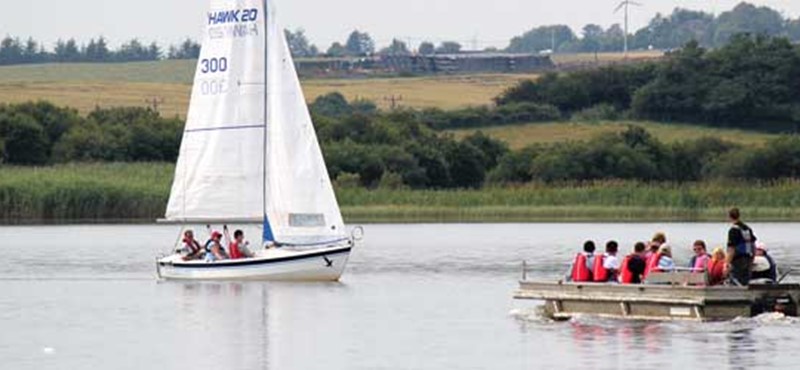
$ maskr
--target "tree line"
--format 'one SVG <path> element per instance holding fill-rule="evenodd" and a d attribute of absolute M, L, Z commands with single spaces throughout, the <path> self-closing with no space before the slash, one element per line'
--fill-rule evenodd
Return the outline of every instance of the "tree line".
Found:
<path fill-rule="evenodd" d="M 477 188 L 490 184 L 508 184 L 532 182 L 578 182 L 615 179 L 637 180 L 645 182 L 663 181 L 679 183 L 719 179 L 742 181 L 768 181 L 786 178 L 800 178 L 800 136 L 782 136 L 761 146 L 745 146 L 709 137 L 673 143 L 663 143 L 640 127 L 632 126 L 619 133 L 603 134 L 586 141 L 535 145 L 519 150 L 510 150 L 506 144 L 478 132 L 459 139 L 431 128 L 429 113 L 407 109 L 380 111 L 372 102 L 361 100 L 349 102 L 339 93 L 318 97 L 310 106 L 330 175 L 335 181 L 368 187 L 404 187 L 420 189 Z M 185 122 L 176 118 L 169 119 L 148 108 L 98 108 L 84 117 L 71 108 L 58 107 L 46 102 L 0 105 L 0 160 L 7 165 L 45 165 L 65 162 L 108 161 L 119 162 L 176 161 Z"/>
<path fill-rule="evenodd" d="M 716 16 L 706 12 L 677 8 L 669 15 L 658 14 L 644 27 L 629 35 L 632 49 L 651 49 L 668 50 L 678 48 L 691 41 L 696 41 L 700 46 L 708 48 L 725 46 L 734 35 L 743 33 L 785 37 L 793 41 L 800 41 L 800 19 L 788 19 L 776 10 L 743 2 L 732 9 Z M 110 49 L 105 38 L 92 39 L 87 44 L 79 44 L 75 39 L 59 40 L 51 51 L 33 39 L 22 40 L 7 35 L 0 43 L 0 65 L 60 62 L 118 62 L 151 61 L 163 59 L 196 59 L 200 52 L 199 42 L 188 39 L 177 45 L 171 45 L 166 50 L 154 42 L 147 44 L 135 39 L 128 41 L 115 50 Z M 511 39 L 508 46 L 503 49 L 489 48 L 485 51 L 519 53 L 535 53 L 547 50 L 554 52 L 598 52 L 621 51 L 625 34 L 619 23 L 606 28 L 596 24 L 587 24 L 578 35 L 567 25 L 549 25 L 537 27 Z M 302 29 L 284 30 L 293 56 L 302 58 L 321 57 L 360 57 L 374 55 L 403 56 L 416 53 L 422 55 L 453 54 L 462 52 L 462 45 L 454 41 L 445 41 L 437 45 L 427 40 L 414 47 L 396 37 L 385 47 L 379 48 L 374 39 L 366 32 L 354 29 L 343 42 L 336 41 L 323 50 L 312 43 Z"/>
<path fill-rule="evenodd" d="M 797 87 L 800 82 L 800 46 L 794 45 L 786 38 L 741 34 L 733 37 L 730 43 L 718 49 L 708 50 L 693 41 L 659 61 L 632 65 L 611 66 L 563 74 L 549 73 L 534 81 L 524 81 L 506 91 L 495 100 L 499 106 L 526 104 L 552 105 L 564 116 L 588 115 L 603 119 L 623 117 L 669 122 L 675 121 L 725 127 L 736 127 L 766 131 L 796 131 L 800 126 L 800 91 Z"/>
<path fill-rule="evenodd" d="M 788 19 L 776 10 L 765 6 L 758 6 L 742 2 L 729 11 L 723 12 L 716 16 L 710 13 L 680 8 L 676 8 L 670 15 L 657 14 L 647 25 L 629 35 L 629 41 L 632 49 L 646 50 L 650 49 L 667 50 L 681 47 L 691 41 L 697 41 L 699 45 L 708 48 L 725 46 L 735 34 L 748 33 L 758 35 L 786 37 L 794 41 L 800 41 L 800 19 Z M 623 47 L 625 32 L 618 23 L 606 28 L 596 24 L 588 24 L 577 34 L 567 25 L 552 25 L 537 27 L 519 36 L 513 38 L 506 50 L 510 52 L 538 52 L 544 50 L 550 50 L 554 52 L 598 52 L 621 51 Z"/>
<path fill-rule="evenodd" d="M 30 64 L 43 63 L 69 63 L 88 62 L 92 63 L 119 62 L 154 61 L 164 59 L 195 59 L 199 57 L 200 51 L 200 45 L 196 42 L 188 39 L 178 45 L 172 45 L 166 51 L 155 42 L 148 44 L 144 43 L 137 39 L 131 40 L 114 49 L 110 48 L 107 40 L 103 37 L 92 39 L 87 44 L 79 44 L 75 39 L 59 40 L 51 51 L 46 49 L 42 44 L 31 38 L 23 42 L 18 38 L 7 36 L 0 43 L 0 65 Z"/>

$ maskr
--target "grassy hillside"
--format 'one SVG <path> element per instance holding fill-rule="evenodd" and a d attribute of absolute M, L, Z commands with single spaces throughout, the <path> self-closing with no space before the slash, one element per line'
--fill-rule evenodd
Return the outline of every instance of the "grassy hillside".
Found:
<path fill-rule="evenodd" d="M 587 140 L 598 134 L 622 132 L 627 126 L 632 124 L 643 127 L 660 140 L 666 142 L 681 141 L 706 136 L 717 137 L 729 141 L 749 145 L 759 145 L 776 135 L 739 130 L 714 128 L 691 125 L 657 123 L 653 122 L 631 122 L 603 122 L 591 123 L 579 122 L 565 123 L 561 122 L 547 123 L 535 123 L 471 129 L 461 129 L 448 131 L 458 138 L 466 136 L 479 130 L 491 137 L 507 142 L 512 149 L 519 149 L 532 144 L 561 142 L 570 140 L 575 141 Z"/>
<path fill-rule="evenodd" d="M 97 106 L 145 106 L 148 100 L 161 100 L 160 109 L 166 115 L 185 115 L 188 106 L 194 65 L 194 61 L 161 61 L 117 64 L 55 64 L 0 67 L 0 102 L 19 102 L 31 100 L 48 100 L 60 105 L 72 106 L 85 113 Z M 411 78 L 331 79 L 311 79 L 302 81 L 306 96 L 309 101 L 320 95 L 336 91 L 341 92 L 350 100 L 360 98 L 372 100 L 382 107 L 389 107 L 391 97 L 395 97 L 400 106 L 454 108 L 472 105 L 489 104 L 494 97 L 507 88 L 526 78 L 535 78 L 535 75 L 488 74 L 488 75 L 441 76 Z"/>

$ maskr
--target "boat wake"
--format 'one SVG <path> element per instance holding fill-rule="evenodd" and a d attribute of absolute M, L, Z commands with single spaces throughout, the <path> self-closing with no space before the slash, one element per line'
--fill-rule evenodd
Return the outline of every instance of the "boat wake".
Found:
<path fill-rule="evenodd" d="M 800 324 L 800 318 L 796 317 L 786 316 L 785 314 L 776 312 L 766 313 L 750 318 L 739 318 L 732 321 L 733 322 L 751 322 L 760 326 L 775 326 L 792 325 L 796 325 Z"/>
<path fill-rule="evenodd" d="M 509 311 L 509 316 L 518 321 L 522 323 L 540 323 L 538 324 L 553 323 L 557 321 L 551 319 L 546 316 L 544 310 L 544 306 L 538 305 L 533 307 L 521 308 L 514 308 Z"/>
<path fill-rule="evenodd" d="M 702 332 L 708 333 L 719 332 L 728 332 L 755 329 L 761 327 L 779 327 L 800 325 L 800 318 L 789 316 L 776 312 L 762 314 L 754 317 L 743 317 L 728 321 L 714 322 L 668 322 L 627 320 L 619 318 L 610 318 L 578 314 L 571 318 L 568 322 L 573 325 L 603 329 L 612 329 L 622 327 L 660 327 L 677 332 L 685 333 Z M 509 316 L 517 321 L 528 324 L 539 324 L 558 323 L 558 321 L 548 318 L 542 304 L 531 307 L 521 308 L 514 308 L 509 311 Z"/>

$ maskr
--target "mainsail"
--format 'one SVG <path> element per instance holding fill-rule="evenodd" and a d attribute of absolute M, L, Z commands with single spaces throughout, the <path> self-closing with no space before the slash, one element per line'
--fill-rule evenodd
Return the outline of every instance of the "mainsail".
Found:
<path fill-rule="evenodd" d="M 276 20 L 274 9 L 266 0 L 212 0 L 206 21 L 206 30 L 195 76 L 190 106 L 166 216 L 168 220 L 187 222 L 238 222 L 264 220 L 264 240 L 299 244 L 329 241 L 343 237 L 345 233 L 343 222 L 283 31 Z"/>

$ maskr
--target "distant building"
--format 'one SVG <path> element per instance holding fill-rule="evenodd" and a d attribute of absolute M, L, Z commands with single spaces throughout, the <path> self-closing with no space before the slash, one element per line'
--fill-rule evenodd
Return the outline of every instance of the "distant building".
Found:
<path fill-rule="evenodd" d="M 321 58 L 301 60 L 297 61 L 298 71 L 303 75 L 369 75 L 392 74 L 412 74 L 417 75 L 428 74 L 493 73 L 531 73 L 552 69 L 554 65 L 550 57 L 545 55 L 525 54 L 488 53 L 475 53 L 444 54 L 422 55 L 388 55 L 357 58 Z"/>

